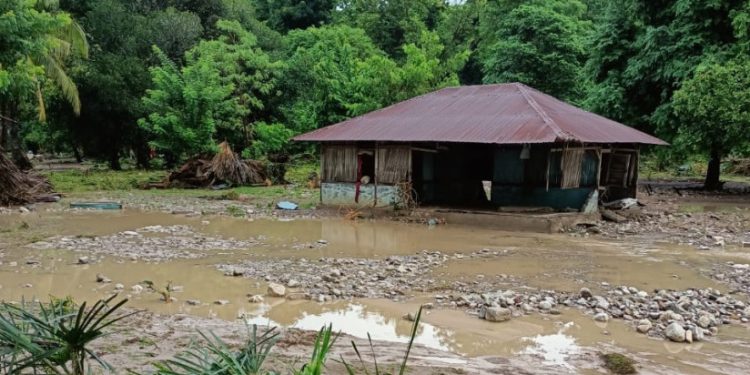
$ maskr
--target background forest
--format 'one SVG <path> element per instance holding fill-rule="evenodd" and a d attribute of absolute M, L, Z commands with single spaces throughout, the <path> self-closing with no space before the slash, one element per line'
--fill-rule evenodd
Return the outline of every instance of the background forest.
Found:
<path fill-rule="evenodd" d="M 194 154 L 213 152 L 224 139 L 246 157 L 261 159 L 278 153 L 301 154 L 310 146 L 289 144 L 289 137 L 446 86 L 518 81 L 605 116 L 671 141 L 673 147 L 655 150 L 658 163 L 670 163 L 698 155 L 708 162 L 707 187 L 718 187 L 721 158 L 748 153 L 750 120 L 750 0 L 310 0 L 0 0 L 0 146 L 23 167 L 26 152 L 62 152 L 108 163 L 113 170 L 132 165 L 142 168 L 172 167 Z"/>

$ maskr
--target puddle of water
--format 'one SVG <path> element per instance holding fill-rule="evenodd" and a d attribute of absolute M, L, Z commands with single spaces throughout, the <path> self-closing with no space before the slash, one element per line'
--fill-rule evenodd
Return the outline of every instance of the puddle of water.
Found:
<path fill-rule="evenodd" d="M 549 335 L 539 335 L 525 339 L 527 341 L 531 343 L 521 354 L 525 354 L 540 357 L 545 365 L 556 366 L 560 366 L 569 369 L 573 369 L 573 366 L 567 361 L 571 356 L 579 354 L 582 350 L 577 344 L 575 338 L 563 333 L 566 329 L 571 327 L 574 323 L 570 322 L 564 325 L 560 332 Z"/>
<path fill-rule="evenodd" d="M 616 244 L 587 243 L 582 241 L 574 247 L 563 246 L 556 248 L 537 247 L 509 252 L 502 257 L 486 259 L 466 259 L 452 260 L 441 267 L 433 270 L 435 276 L 442 279 L 468 281 L 477 280 L 477 275 L 488 277 L 497 277 L 503 275 L 511 275 L 534 287 L 573 292 L 584 286 L 591 288 L 598 286 L 600 282 L 607 282 L 613 285 L 623 285 L 632 286 L 644 290 L 652 290 L 658 288 L 674 289 L 703 288 L 709 287 L 724 290 L 723 286 L 701 274 L 698 265 L 708 265 L 711 256 L 699 255 L 695 250 L 663 251 L 646 256 L 631 246 Z"/>
<path fill-rule="evenodd" d="M 211 317 L 217 316 L 226 319 L 235 319 L 242 306 L 248 304 L 246 295 L 261 293 L 265 290 L 260 285 L 243 278 L 224 277 L 214 269 L 213 262 L 206 260 L 178 260 L 159 264 L 106 259 L 100 263 L 84 265 L 75 265 L 78 256 L 67 252 L 45 251 L 43 256 L 33 257 L 42 263 L 34 267 L 23 264 L 23 260 L 18 261 L 19 265 L 12 268 L 6 258 L 0 269 L 0 299 L 14 301 L 34 299 L 45 301 L 51 296 L 61 297 L 71 296 L 77 301 L 94 301 L 116 291 L 114 286 L 120 282 L 125 287 L 119 294 L 130 299 L 128 306 L 136 308 L 143 308 L 160 313 L 170 314 L 179 313 L 190 313 L 198 316 Z M 145 280 L 152 281 L 157 289 L 162 289 L 171 281 L 174 286 L 181 286 L 184 291 L 171 293 L 178 301 L 171 303 L 164 303 L 156 293 L 132 293 L 131 287 Z M 96 276 L 100 273 L 111 279 L 112 283 L 96 283 Z M 198 306 L 185 305 L 185 301 L 190 299 L 199 300 L 204 304 Z M 223 306 L 216 305 L 212 303 L 220 299 L 229 301 L 229 305 Z"/>
<path fill-rule="evenodd" d="M 124 294 L 132 295 L 130 306 L 162 313 L 179 313 L 235 319 L 241 315 L 253 322 L 316 330 L 330 321 L 338 329 L 357 337 L 365 337 L 368 332 L 377 340 L 407 342 L 412 324 L 400 318 L 406 313 L 416 311 L 419 304 L 361 300 L 326 304 L 269 299 L 262 305 L 248 303 L 246 294 L 263 294 L 265 285 L 249 279 L 225 277 L 213 268 L 216 263 L 257 258 L 379 257 L 396 254 L 413 254 L 424 249 L 469 253 L 479 249 L 508 250 L 507 255 L 498 258 L 453 260 L 432 272 L 441 280 L 475 279 L 477 274 L 491 275 L 508 274 L 533 286 L 573 291 L 603 281 L 646 289 L 660 288 L 721 287 L 700 275 L 698 268 L 728 254 L 699 252 L 690 247 L 614 243 L 565 236 L 502 232 L 448 225 L 431 229 L 426 226 L 387 222 L 348 222 L 337 220 L 252 221 L 221 217 L 190 218 L 177 215 L 125 211 L 121 212 L 43 213 L 0 216 L 0 287 L 0 298 L 6 300 L 25 298 L 70 295 L 78 301 L 99 299 L 112 291 L 115 283 L 125 284 Z M 490 323 L 454 310 L 428 311 L 418 332 L 417 342 L 423 345 L 469 356 L 501 356 L 530 355 L 563 367 L 580 347 L 617 346 L 659 365 L 686 373 L 738 373 L 737 364 L 750 359 L 750 331 L 742 327 L 723 327 L 717 341 L 687 345 L 649 339 L 617 321 L 601 326 L 576 311 L 568 311 L 556 317 L 538 315 L 515 319 L 508 323 Z M 54 235 L 83 235 L 102 236 L 152 225 L 184 225 L 207 236 L 240 239 L 259 238 L 263 244 L 249 249 L 235 249 L 195 260 L 176 260 L 157 264 L 110 258 L 88 265 L 73 265 L 80 254 L 63 251 L 29 249 L 25 243 Z M 185 288 L 174 295 L 179 301 L 167 305 L 155 293 L 131 294 L 130 286 L 149 279 L 160 287 L 170 281 Z M 113 279 L 111 284 L 95 283 L 97 272 Z M 188 306 L 183 302 L 193 298 L 204 303 L 199 306 Z M 28 258 L 39 260 L 40 266 L 25 265 Z M 214 300 L 228 300 L 228 306 L 213 305 Z M 328 240 L 327 246 L 315 246 L 317 239 Z M 30 229 L 17 229 L 25 221 Z M 11 261 L 19 262 L 17 267 L 8 266 Z"/>
<path fill-rule="evenodd" d="M 246 318 L 247 323 L 260 325 L 267 324 L 309 330 L 318 330 L 330 324 L 334 325 L 334 329 L 359 338 L 368 338 L 368 333 L 373 340 L 405 343 L 409 342 L 412 324 L 399 316 L 385 315 L 369 306 L 359 303 L 341 303 L 330 305 L 322 305 L 310 303 L 304 303 L 293 307 L 289 306 L 273 308 L 259 308 L 261 314 Z M 437 327 L 429 323 L 420 324 L 414 342 L 431 348 L 448 351 L 453 349 L 447 339 L 453 333 Z M 274 320 L 275 317 L 284 318 L 285 323 Z M 295 317 L 288 316 L 291 311 Z"/>

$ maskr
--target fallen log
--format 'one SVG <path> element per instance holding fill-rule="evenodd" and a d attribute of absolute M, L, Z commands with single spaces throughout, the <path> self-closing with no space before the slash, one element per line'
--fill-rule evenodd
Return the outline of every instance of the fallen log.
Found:
<path fill-rule="evenodd" d="M 617 223 L 622 223 L 626 221 L 628 219 L 610 210 L 606 209 L 601 209 L 600 212 L 603 219 Z"/>

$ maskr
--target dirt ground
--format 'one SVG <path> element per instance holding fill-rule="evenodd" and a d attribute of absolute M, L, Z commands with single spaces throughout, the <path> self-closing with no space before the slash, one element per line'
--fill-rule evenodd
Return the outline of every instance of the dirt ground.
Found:
<path fill-rule="evenodd" d="M 399 363 L 412 324 L 403 317 L 428 304 L 410 361 L 412 373 L 605 373 L 598 353 L 618 351 L 637 360 L 641 374 L 708 373 L 741 374 L 750 356 L 750 310 L 746 305 L 750 287 L 750 223 L 750 199 L 745 185 L 729 185 L 726 193 L 706 195 L 685 183 L 647 182 L 642 185 L 638 206 L 618 213 L 629 219 L 623 223 L 599 222 L 552 234 L 530 233 L 448 224 L 427 225 L 424 215 L 413 223 L 380 219 L 343 220 L 345 212 L 312 210 L 285 212 L 240 201 L 174 196 L 154 197 L 136 192 L 80 195 L 75 198 L 122 200 L 126 208 L 120 212 L 94 212 L 68 209 L 69 200 L 20 209 L 0 209 L 0 298 L 7 301 L 70 295 L 77 300 L 93 300 L 117 293 L 130 299 L 128 307 L 145 311 L 127 321 L 123 330 L 99 343 L 96 349 L 120 371 L 150 372 L 153 361 L 165 359 L 186 348 L 197 335 L 195 330 L 212 331 L 229 342 L 241 343 L 247 324 L 281 327 L 282 337 L 270 365 L 283 373 L 309 355 L 315 331 L 329 322 L 342 332 L 331 358 L 356 359 L 349 340 L 365 348 L 367 333 L 372 334 L 380 363 Z M 664 337 L 674 320 L 703 339 L 692 343 L 674 342 Z M 173 303 L 161 302 L 157 293 L 137 288 L 146 279 L 161 289 L 170 283 L 175 287 Z M 510 321 L 492 322 L 485 316 L 490 309 L 509 309 Z M 267 296 L 269 282 L 285 286 L 285 297 Z M 341 365 L 329 360 L 329 373 L 344 373 Z"/>

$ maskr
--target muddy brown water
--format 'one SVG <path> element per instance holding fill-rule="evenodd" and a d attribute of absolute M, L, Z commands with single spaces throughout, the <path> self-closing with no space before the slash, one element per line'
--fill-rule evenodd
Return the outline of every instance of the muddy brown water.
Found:
<path fill-rule="evenodd" d="M 383 300 L 358 300 L 320 303 L 269 298 L 262 304 L 249 304 L 247 294 L 264 294 L 266 284 L 261 280 L 225 277 L 214 266 L 219 263 L 255 258 L 381 257 L 413 254 L 425 249 L 454 253 L 469 253 L 486 248 L 502 252 L 502 256 L 490 259 L 454 259 L 431 271 L 436 279 L 471 281 L 481 277 L 509 275 L 533 287 L 570 291 L 596 286 L 603 282 L 649 290 L 656 288 L 726 288 L 704 276 L 700 270 L 728 260 L 747 261 L 747 254 L 736 247 L 708 253 L 689 247 L 665 244 L 616 242 L 568 236 L 507 232 L 449 225 L 436 227 L 380 221 L 351 222 L 339 220 L 252 220 L 223 217 L 195 217 L 125 210 L 121 212 L 35 212 L 27 214 L 0 215 L 0 298 L 7 301 L 69 295 L 79 301 L 98 299 L 113 292 L 116 283 L 124 284 L 123 293 L 131 298 L 130 306 L 168 314 L 181 313 L 232 320 L 242 317 L 249 322 L 315 330 L 328 323 L 358 338 L 370 333 L 375 340 L 407 342 L 411 323 L 401 318 L 431 297 L 426 294 L 407 304 Z M 742 363 L 750 363 L 750 331 L 744 326 L 723 327 L 718 337 L 690 345 L 670 343 L 640 335 L 618 320 L 600 324 L 572 309 L 557 316 L 531 315 L 501 324 L 485 322 L 458 310 L 440 309 L 427 312 L 416 339 L 416 343 L 470 357 L 532 355 L 564 371 L 577 372 L 569 360 L 583 347 L 624 351 L 648 363 L 644 373 L 744 373 Z M 54 236 L 104 236 L 154 225 L 184 225 L 208 237 L 258 240 L 260 245 L 247 249 L 231 249 L 196 259 L 179 259 L 157 262 L 133 261 L 127 253 L 120 257 L 97 257 L 93 264 L 76 265 L 77 257 L 87 254 L 61 250 L 36 250 L 26 245 Z M 173 294 L 178 301 L 164 304 L 155 293 L 132 293 L 131 286 L 148 279 L 159 288 L 170 282 L 183 288 Z M 104 285 L 95 281 L 99 272 L 113 281 Z M 202 301 L 197 307 L 183 303 L 189 299 Z M 225 306 L 212 303 L 217 300 L 230 301 Z M 316 243 L 321 239 L 328 241 L 324 247 Z"/>

